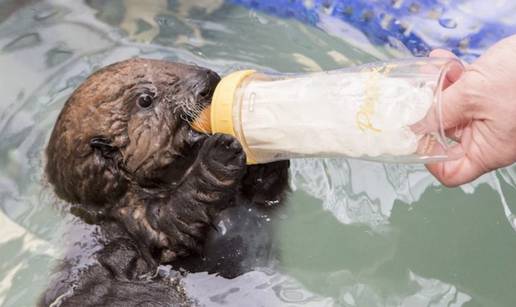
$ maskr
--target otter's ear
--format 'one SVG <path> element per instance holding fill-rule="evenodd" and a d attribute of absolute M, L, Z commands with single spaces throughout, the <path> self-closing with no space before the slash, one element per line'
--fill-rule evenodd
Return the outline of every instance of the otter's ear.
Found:
<path fill-rule="evenodd" d="M 117 151 L 116 147 L 111 145 L 112 141 L 109 139 L 105 137 L 97 136 L 99 137 L 93 137 L 90 141 L 90 145 L 94 150 L 98 152 L 105 158 L 113 158 Z"/>

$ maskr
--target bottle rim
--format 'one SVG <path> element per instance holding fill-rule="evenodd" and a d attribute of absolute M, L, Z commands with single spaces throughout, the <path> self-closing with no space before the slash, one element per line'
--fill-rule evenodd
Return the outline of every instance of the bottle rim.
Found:
<path fill-rule="evenodd" d="M 429 58 L 431 59 L 435 59 L 436 61 L 440 61 L 444 60 L 445 62 L 441 67 L 434 92 L 434 100 L 436 116 L 438 127 L 437 135 L 438 141 L 446 152 L 450 146 L 447 141 L 448 137 L 446 135 L 443 117 L 443 105 L 442 98 L 448 78 L 450 72 L 454 69 L 460 69 L 460 73 L 461 75 L 465 68 L 463 64 L 459 59 L 453 58 Z M 451 84 L 447 85 L 450 86 Z"/>

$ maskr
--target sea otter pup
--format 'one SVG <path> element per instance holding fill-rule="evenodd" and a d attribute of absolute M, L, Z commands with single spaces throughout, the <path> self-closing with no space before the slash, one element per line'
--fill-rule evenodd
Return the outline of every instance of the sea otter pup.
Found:
<path fill-rule="evenodd" d="M 209 104 L 215 87 L 221 78 L 214 72 L 200 67 L 149 59 L 131 59 L 105 67 L 91 75 L 72 95 L 65 104 L 54 127 L 46 151 L 46 174 L 58 197 L 73 205 L 72 211 L 89 223 L 99 224 L 106 238 L 103 249 L 95 255 L 97 263 L 81 273 L 72 293 L 60 288 L 64 282 L 44 295 L 40 304 L 47 305 L 60 296 L 61 306 L 119 305 L 128 306 L 146 304 L 155 305 L 184 303 L 184 299 L 174 287 L 158 280 L 142 280 L 140 276 L 154 272 L 159 264 L 173 264 L 203 253 L 206 239 L 218 215 L 227 208 L 260 206 L 283 201 L 287 187 L 288 161 L 247 167 L 244 153 L 238 141 L 227 135 L 207 135 L 194 132 L 189 124 L 201 110 Z M 187 268 L 196 269 L 196 261 L 185 261 Z M 198 269 L 208 269 L 206 263 L 199 263 Z M 212 241 L 209 249 L 218 249 Z M 224 254 L 224 250 L 217 250 L 215 254 Z M 230 270 L 228 275 L 239 274 Z"/>

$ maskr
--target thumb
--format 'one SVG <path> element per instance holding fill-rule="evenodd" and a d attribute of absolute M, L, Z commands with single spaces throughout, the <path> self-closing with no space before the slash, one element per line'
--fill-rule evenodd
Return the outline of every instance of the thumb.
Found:
<path fill-rule="evenodd" d="M 464 81 L 466 79 L 460 79 L 451 85 L 441 93 L 440 102 L 438 101 L 434 104 L 431 110 L 432 116 L 436 117 L 435 122 L 439 124 L 442 129 L 446 130 L 460 126 L 469 122 L 471 119 L 469 115 L 469 107 L 467 103 L 468 100 L 465 94 L 466 88 L 467 86 Z"/>
<path fill-rule="evenodd" d="M 458 80 L 451 84 L 450 78 L 444 81 L 444 85 L 449 84 L 448 87 L 436 95 L 436 99 L 429 110 L 426 116 L 418 123 L 413 127 L 415 131 L 425 133 L 436 132 L 441 129 L 445 131 L 446 130 L 467 124 L 471 120 L 471 116 L 465 93 L 466 87 L 466 83 L 463 78 L 456 77 Z"/>
<path fill-rule="evenodd" d="M 447 67 L 443 77 L 442 82 L 439 86 L 442 86 L 441 91 L 423 120 L 413 126 L 414 131 L 426 133 L 439 131 L 439 129 L 445 130 L 458 126 L 467 120 L 461 110 L 465 106 L 464 101 L 463 89 L 465 88 L 464 80 L 460 80 L 464 70 L 464 66 L 458 61 L 460 61 L 454 54 L 449 51 L 441 49 L 435 49 L 428 55 L 432 58 L 441 58 L 456 59 L 458 62 L 450 62 Z"/>

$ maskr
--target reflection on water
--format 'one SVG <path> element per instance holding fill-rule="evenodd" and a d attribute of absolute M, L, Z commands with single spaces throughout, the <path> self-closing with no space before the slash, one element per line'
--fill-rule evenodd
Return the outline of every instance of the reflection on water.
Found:
<path fill-rule="evenodd" d="M 331 212 L 341 223 L 349 224 L 356 223 L 364 223 L 374 228 L 379 225 L 388 224 L 391 213 L 395 202 L 400 201 L 409 205 L 418 202 L 425 191 L 431 186 L 439 186 L 437 180 L 428 174 L 424 166 L 418 165 L 392 164 L 381 164 L 364 161 L 354 160 L 320 159 L 322 160 L 295 160 L 292 164 L 292 186 L 294 190 L 300 189 L 321 200 L 323 207 Z M 516 230 L 516 220 L 509 206 L 510 199 L 505 196 L 501 186 L 501 181 L 515 188 L 516 180 L 515 167 L 510 167 L 485 175 L 471 183 L 460 187 L 466 193 L 475 193 L 477 187 L 482 184 L 487 184 L 500 195 L 499 203 L 503 206 L 504 213 L 510 226 Z"/>
<path fill-rule="evenodd" d="M 324 159 L 326 160 L 306 160 L 292 161 L 292 183 L 295 190 L 300 189 L 321 200 L 324 208 L 332 212 L 339 221 L 346 224 L 357 223 L 363 223 L 373 227 L 389 223 L 389 217 L 395 202 L 400 201 L 410 204 L 416 202 L 427 187 L 436 182 L 427 173 L 422 166 L 391 164 L 382 164 L 353 160 Z"/>
<path fill-rule="evenodd" d="M 271 71 L 298 71 L 328 69 L 361 63 L 390 56 L 392 51 L 359 42 L 334 30 L 331 35 L 292 20 L 282 20 L 226 3 L 222 0 L 182 1 L 91 0 L 83 1 L 48 0 L 44 1 L 5 1 L 0 6 L 0 115 L 0 226 L 0 304 L 7 306 L 30 306 L 45 286 L 52 268 L 62 256 L 64 246 L 70 246 L 74 253 L 94 252 L 96 244 L 95 232 L 68 216 L 45 184 L 42 171 L 42 151 L 55 118 L 67 97 L 92 71 L 115 61 L 135 56 L 191 62 L 224 73 L 239 68 L 253 68 Z M 230 280 L 202 273 L 188 275 L 183 282 L 188 292 L 202 304 L 231 306 L 258 305 L 353 306 L 460 306 L 467 302 L 472 305 L 510 306 L 516 297 L 511 288 L 516 282 L 516 270 L 513 265 L 516 254 L 513 210 L 516 197 L 516 167 L 487 175 L 461 189 L 444 189 L 420 166 L 378 164 L 353 160 L 294 160 L 291 171 L 293 191 L 285 215 L 276 227 L 281 256 L 275 270 L 261 269 Z M 324 27 L 335 29 L 340 27 L 327 22 Z"/>
<path fill-rule="evenodd" d="M 207 306 L 241 306 L 244 304 L 247 306 L 281 306 L 285 305 L 304 306 L 335 306 L 335 300 L 329 297 L 325 297 L 312 293 L 304 288 L 299 282 L 288 276 L 275 272 L 268 272 L 263 270 L 250 272 L 231 280 L 225 279 L 221 277 L 211 276 L 205 273 L 198 273 L 192 274 L 183 281 L 186 289 L 189 294 L 194 296 L 200 304 Z"/>

